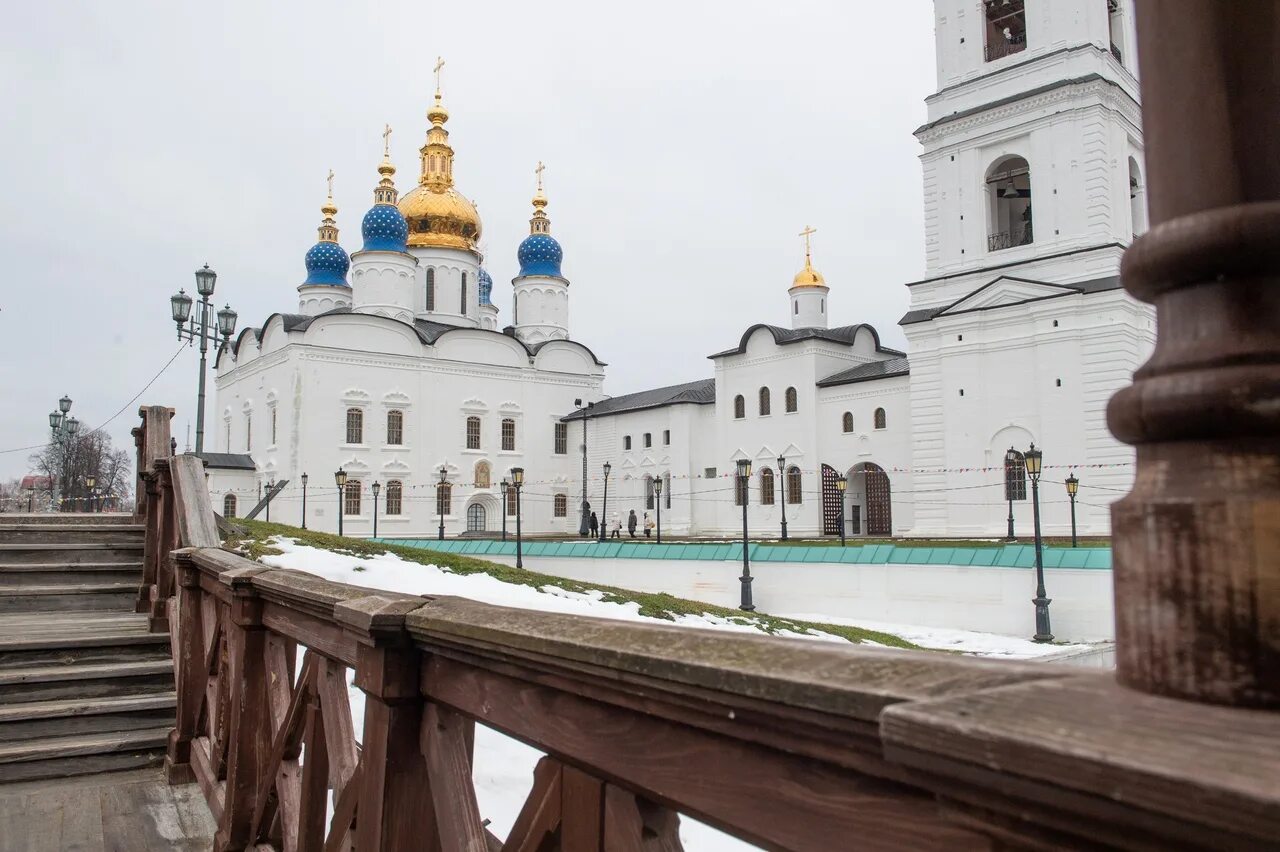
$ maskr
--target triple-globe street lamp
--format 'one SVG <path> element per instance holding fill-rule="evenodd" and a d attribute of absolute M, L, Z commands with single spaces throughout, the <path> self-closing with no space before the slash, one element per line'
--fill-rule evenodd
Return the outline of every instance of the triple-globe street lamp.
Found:
<path fill-rule="evenodd" d="M 206 369 L 206 354 L 210 345 L 226 346 L 234 332 L 238 314 L 227 305 L 215 313 L 210 298 L 214 292 L 217 275 L 206 263 L 202 268 L 195 272 L 197 291 L 201 299 L 197 303 L 182 289 L 171 297 L 171 316 L 177 327 L 178 339 L 199 344 L 200 358 L 199 366 L 196 435 L 196 453 L 203 452 Z"/>

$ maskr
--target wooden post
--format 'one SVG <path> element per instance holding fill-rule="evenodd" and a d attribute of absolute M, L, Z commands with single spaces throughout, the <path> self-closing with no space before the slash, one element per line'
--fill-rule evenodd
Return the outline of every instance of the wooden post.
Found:
<path fill-rule="evenodd" d="M 1137 5 L 1151 231 L 1139 238 L 1125 255 L 1122 272 L 1126 290 L 1157 308 L 1159 334 L 1153 357 L 1111 402 L 1108 422 L 1118 438 L 1137 447 L 1137 475 L 1132 493 L 1113 506 L 1118 676 L 1124 684 L 1148 692 L 1240 706 L 1280 707 L 1280 109 L 1280 64 L 1276 59 L 1280 33 L 1280 0 L 1209 4 L 1198 0 L 1162 0 Z"/>
<path fill-rule="evenodd" d="M 260 769 L 270 755 L 270 726 L 268 713 L 265 656 L 266 633 L 261 620 L 261 602 L 252 586 L 251 578 L 267 568 L 238 568 L 224 572 L 218 579 L 231 588 L 233 596 L 227 626 L 229 672 L 226 677 L 230 685 L 228 715 L 228 752 L 223 817 L 215 838 L 214 848 L 218 851 L 243 849 L 249 841 Z"/>
<path fill-rule="evenodd" d="M 159 499 L 157 505 L 159 519 L 154 568 L 155 572 L 150 592 L 150 609 L 149 628 L 151 633 L 163 633 L 169 630 L 167 603 L 174 590 L 173 566 L 171 555 L 178 545 L 176 496 L 173 489 L 169 458 L 155 461 L 155 477 L 158 482 Z"/>
<path fill-rule="evenodd" d="M 171 627 L 176 632 L 175 679 L 177 702 L 175 728 L 170 732 L 165 763 L 166 778 L 170 784 L 187 783 L 195 779 L 190 763 L 191 740 L 195 735 L 201 699 L 206 688 L 208 676 L 206 669 L 198 569 L 191 561 L 190 554 L 179 551 L 174 555 L 178 592 L 177 623 Z"/>

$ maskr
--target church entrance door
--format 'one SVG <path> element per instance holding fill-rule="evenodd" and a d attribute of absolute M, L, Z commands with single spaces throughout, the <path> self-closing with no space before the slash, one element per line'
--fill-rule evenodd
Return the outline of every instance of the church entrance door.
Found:
<path fill-rule="evenodd" d="M 467 530 L 470 532 L 481 532 L 486 530 L 486 514 L 484 506 L 478 503 L 472 503 L 467 510 Z"/>
<path fill-rule="evenodd" d="M 853 528 L 853 534 L 865 533 L 870 536 L 890 536 L 892 531 L 891 486 L 887 473 L 875 463 L 868 462 L 857 465 L 849 471 L 848 498 L 853 505 L 860 507 L 857 523 Z M 863 524 L 865 518 L 865 531 L 859 528 Z"/>
<path fill-rule="evenodd" d="M 837 484 L 838 472 L 831 465 L 823 464 L 821 470 L 822 520 L 822 531 L 824 535 L 839 535 L 841 526 L 841 495 Z"/>

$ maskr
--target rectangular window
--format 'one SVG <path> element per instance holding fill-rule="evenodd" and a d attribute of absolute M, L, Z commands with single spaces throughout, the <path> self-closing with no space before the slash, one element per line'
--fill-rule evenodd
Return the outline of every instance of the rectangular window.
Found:
<path fill-rule="evenodd" d="M 567 496 L 564 494 L 556 494 L 554 498 L 554 517 L 563 518 L 567 516 Z"/>
<path fill-rule="evenodd" d="M 506 498 L 505 502 L 506 508 L 506 514 L 510 517 L 516 516 L 517 502 L 517 490 L 513 487 L 509 487 L 506 492 Z"/>
<path fill-rule="evenodd" d="M 430 312 L 435 310 L 435 268 L 427 268 L 426 273 L 425 298 L 425 310 Z"/>
<path fill-rule="evenodd" d="M 460 304 L 460 313 L 465 316 L 467 313 L 467 276 L 466 272 L 461 272 Z"/>
<path fill-rule="evenodd" d="M 663 435 L 663 446 L 669 446 L 671 442 L 671 436 L 670 430 L 664 430 Z"/>
<path fill-rule="evenodd" d="M 713 479 L 717 477 L 717 469 L 714 467 L 709 467 L 704 469 L 704 478 Z"/>
<path fill-rule="evenodd" d="M 735 506 L 742 506 L 747 502 L 748 488 L 748 480 L 741 476 L 735 476 Z"/>
<path fill-rule="evenodd" d="M 646 448 L 650 448 L 652 445 L 652 437 L 651 433 L 643 433 L 643 446 Z"/>
<path fill-rule="evenodd" d="M 271 409 L 271 445 L 274 446 L 277 444 L 277 411 L 273 406 Z"/>
<path fill-rule="evenodd" d="M 245 423 L 246 421 L 246 452 L 250 452 L 252 449 L 252 418 L 251 414 L 246 414 Z"/>
<path fill-rule="evenodd" d="M 452 513 L 452 483 L 445 482 L 437 484 L 436 489 L 437 493 L 436 514 L 441 517 L 451 515 Z"/>
<path fill-rule="evenodd" d="M 361 410 L 357 408 L 352 408 L 347 410 L 346 425 L 346 444 L 359 444 L 363 443 L 363 415 Z"/>
<path fill-rule="evenodd" d="M 567 454 L 568 428 L 568 423 L 556 423 L 554 433 L 554 453 L 561 455 Z"/>
<path fill-rule="evenodd" d="M 515 451 L 516 447 L 516 428 L 515 419 L 507 418 L 502 420 L 501 429 L 501 445 L 503 451 Z"/>
<path fill-rule="evenodd" d="M 391 410 L 387 416 L 387 445 L 403 445 L 403 413 L 398 410 Z"/>
<path fill-rule="evenodd" d="M 472 416 L 467 418 L 466 423 L 466 448 L 472 450 L 477 450 L 481 448 L 481 419 L 477 416 Z"/>
<path fill-rule="evenodd" d="M 344 515 L 353 516 L 358 516 L 361 511 L 361 481 L 349 479 L 346 483 L 344 493 L 344 502 L 343 511 Z"/>
<path fill-rule="evenodd" d="M 398 480 L 392 480 L 387 483 L 385 494 L 385 514 L 389 516 L 402 514 L 402 483 Z"/>
<path fill-rule="evenodd" d="M 628 435 L 623 437 L 624 450 L 628 451 L 632 449 L 632 439 L 630 435 Z"/>

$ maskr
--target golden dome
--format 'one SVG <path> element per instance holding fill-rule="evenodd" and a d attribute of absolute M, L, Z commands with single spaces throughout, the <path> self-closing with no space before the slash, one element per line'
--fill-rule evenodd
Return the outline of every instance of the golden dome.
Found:
<path fill-rule="evenodd" d="M 804 268 L 800 272 L 796 274 L 793 280 L 793 287 L 825 287 L 825 279 L 818 271 L 813 268 L 808 258 L 806 258 L 806 263 Z"/>
<path fill-rule="evenodd" d="M 409 226 L 408 246 L 473 249 L 481 234 L 481 220 L 473 203 L 452 187 L 438 191 L 426 185 L 419 185 L 402 197 L 397 206 Z"/>

